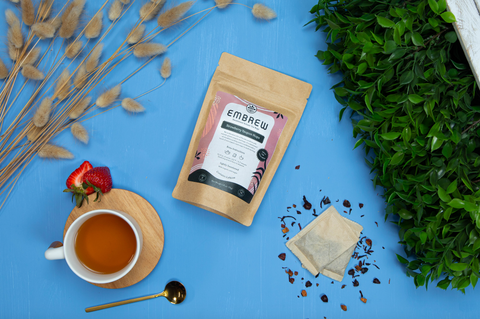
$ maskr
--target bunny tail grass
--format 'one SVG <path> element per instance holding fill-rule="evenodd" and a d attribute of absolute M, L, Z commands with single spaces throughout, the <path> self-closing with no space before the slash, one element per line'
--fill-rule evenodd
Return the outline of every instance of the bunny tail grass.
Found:
<path fill-rule="evenodd" d="M 102 28 L 103 22 L 103 13 L 100 11 L 93 17 L 85 29 L 84 35 L 87 39 L 91 39 L 96 38 L 100 35 Z"/>
<path fill-rule="evenodd" d="M 38 151 L 38 155 L 42 158 L 51 159 L 73 159 L 74 155 L 70 152 L 64 148 L 51 144 L 47 143 Z"/>
<path fill-rule="evenodd" d="M 53 17 L 55 18 L 51 18 L 45 22 L 53 26 L 56 32 L 56 30 L 58 30 L 61 25 L 62 22 L 60 17 Z"/>
<path fill-rule="evenodd" d="M 9 72 L 6 66 L 2 60 L 0 58 L 0 79 L 5 79 L 7 76 L 8 78 Z"/>
<path fill-rule="evenodd" d="M 139 12 L 140 18 L 144 20 L 144 21 L 148 21 L 154 19 L 165 3 L 165 1 L 161 2 L 157 4 L 152 2 L 148 2 L 146 3 L 141 7 Z"/>
<path fill-rule="evenodd" d="M 32 25 L 31 29 L 32 31 L 38 38 L 43 39 L 52 38 L 54 35 L 56 31 L 55 27 L 51 24 L 47 22 L 39 22 L 41 23 L 36 23 Z"/>
<path fill-rule="evenodd" d="M 127 4 L 131 3 L 130 2 L 130 0 L 120 0 L 121 3 L 126 5 Z"/>
<path fill-rule="evenodd" d="M 138 102 L 133 99 L 129 98 L 124 98 L 126 99 L 123 99 L 121 104 L 124 109 L 130 112 L 137 113 L 146 111 L 145 110 L 145 108 Z"/>
<path fill-rule="evenodd" d="M 71 131 L 73 136 L 80 141 L 86 144 L 88 144 L 89 139 L 89 135 L 87 131 L 84 126 L 77 122 L 78 123 L 74 123 L 71 127 Z"/>
<path fill-rule="evenodd" d="M 119 0 L 115 0 L 110 7 L 108 12 L 108 16 L 109 20 L 113 21 L 119 18 L 121 14 L 122 10 L 122 4 Z"/>
<path fill-rule="evenodd" d="M 15 25 L 20 25 L 20 21 L 13 11 L 10 9 L 6 9 L 5 12 L 6 21 L 10 27 L 14 26 Z"/>
<path fill-rule="evenodd" d="M 31 65 L 24 65 L 21 72 L 24 77 L 28 79 L 35 80 L 43 80 L 45 76 L 44 75 L 43 73 L 36 68 Z"/>
<path fill-rule="evenodd" d="M 71 89 L 71 84 L 72 86 L 70 73 L 68 69 L 65 69 L 58 78 L 56 85 L 54 96 L 58 98 L 59 102 L 65 99 L 68 95 Z"/>
<path fill-rule="evenodd" d="M 83 42 L 81 40 L 77 40 L 73 42 L 66 46 L 65 51 L 65 55 L 70 59 L 72 59 L 79 53 L 83 46 Z"/>
<path fill-rule="evenodd" d="M 228 6 L 228 5 L 232 3 L 232 0 L 215 0 L 215 2 L 218 8 L 222 9 Z"/>
<path fill-rule="evenodd" d="M 23 22 L 28 26 L 30 26 L 34 23 L 35 19 L 35 9 L 31 0 L 21 0 L 22 17 Z"/>
<path fill-rule="evenodd" d="M 18 57 L 19 53 L 19 49 L 17 49 L 14 45 L 9 42 L 7 44 L 8 54 L 10 58 L 12 61 L 16 61 Z"/>
<path fill-rule="evenodd" d="M 118 85 L 108 90 L 99 96 L 96 101 L 96 105 L 101 108 L 104 108 L 114 103 L 119 96 L 121 92 L 121 86 L 119 83 Z"/>
<path fill-rule="evenodd" d="M 19 49 L 23 47 L 23 37 L 21 27 L 19 23 L 18 25 L 14 25 L 9 28 L 7 34 L 8 42 L 15 46 L 15 48 Z"/>
<path fill-rule="evenodd" d="M 43 130 L 44 129 L 35 126 L 29 130 L 27 134 L 27 139 L 32 142 L 36 140 L 41 134 Z"/>
<path fill-rule="evenodd" d="M 42 21 L 48 18 L 49 18 L 50 15 L 52 11 L 53 5 L 54 0 L 43 0 L 39 8 L 39 14 L 40 18 Z"/>
<path fill-rule="evenodd" d="M 52 99 L 48 97 L 47 97 L 42 100 L 42 101 L 35 113 L 32 120 L 33 124 L 37 127 L 41 127 L 45 126 L 49 119 L 52 108 Z"/>
<path fill-rule="evenodd" d="M 85 85 L 87 80 L 87 73 L 86 69 L 85 64 L 81 64 L 77 70 L 74 77 L 74 85 L 78 90 L 82 89 Z"/>
<path fill-rule="evenodd" d="M 102 53 L 103 47 L 103 43 L 100 43 L 94 48 L 86 62 L 86 69 L 87 73 L 89 73 L 93 71 L 98 65 L 100 57 Z"/>
<path fill-rule="evenodd" d="M 160 71 L 161 76 L 165 79 L 169 78 L 171 75 L 171 62 L 169 58 L 165 58 L 162 64 Z"/>
<path fill-rule="evenodd" d="M 255 17 L 259 19 L 270 20 L 276 18 L 277 16 L 275 12 L 276 11 L 274 11 L 268 7 L 262 4 L 261 4 L 258 3 L 253 6 L 252 13 Z"/>
<path fill-rule="evenodd" d="M 162 44 L 156 43 L 143 43 L 136 45 L 136 46 L 133 52 L 133 53 L 137 58 L 150 57 L 162 54 L 167 51 L 167 47 Z"/>
<path fill-rule="evenodd" d="M 91 98 L 87 96 L 78 102 L 77 103 L 72 109 L 70 112 L 69 117 L 71 119 L 76 119 L 80 117 L 89 105 L 91 101 Z"/>
<path fill-rule="evenodd" d="M 134 44 L 138 42 L 142 39 L 145 30 L 145 26 L 144 24 L 140 24 L 130 32 L 128 36 L 127 41 L 130 44 Z"/>
<path fill-rule="evenodd" d="M 80 17 L 83 11 L 83 6 L 77 5 L 79 6 L 75 5 L 73 7 L 68 14 L 63 20 L 65 13 L 62 17 L 62 23 L 60 27 L 59 34 L 59 36 L 65 39 L 72 37 L 78 25 Z"/>
<path fill-rule="evenodd" d="M 193 5 L 194 1 L 187 1 L 176 6 L 160 14 L 157 20 L 159 26 L 163 28 L 166 28 L 172 25 L 178 21 L 191 7 Z"/>
<path fill-rule="evenodd" d="M 30 64 L 30 65 L 35 63 L 37 60 L 41 52 L 41 48 L 39 47 L 35 47 L 37 48 L 32 49 L 26 53 L 25 57 L 23 60 L 23 65 Z"/>

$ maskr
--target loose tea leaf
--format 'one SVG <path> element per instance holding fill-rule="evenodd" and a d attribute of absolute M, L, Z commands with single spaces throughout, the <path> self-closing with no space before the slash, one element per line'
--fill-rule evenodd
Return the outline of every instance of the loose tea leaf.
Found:
<path fill-rule="evenodd" d="M 318 51 L 317 58 L 327 65 L 331 73 L 343 72 L 343 81 L 333 86 L 335 98 L 342 106 L 340 119 L 351 111 L 354 137 L 358 139 L 355 148 L 363 146 L 366 154 L 375 153 L 373 160 L 370 154 L 366 160 L 374 174 L 373 185 L 383 187 L 387 204 L 386 217 L 392 216 L 400 228 L 399 233 L 406 256 L 413 259 L 405 264 L 407 276 L 413 277 L 415 285 L 427 287 L 429 282 L 438 281 L 437 287 L 445 289 L 450 286 L 464 292 L 469 285 L 475 286 L 480 269 L 480 157 L 476 149 L 480 147 L 480 98 L 477 85 L 451 23 L 456 19 L 441 2 L 420 0 L 397 1 L 319 0 L 310 12 L 316 15 L 309 23 L 316 22 L 316 29 L 325 32 L 328 46 L 326 51 Z"/>

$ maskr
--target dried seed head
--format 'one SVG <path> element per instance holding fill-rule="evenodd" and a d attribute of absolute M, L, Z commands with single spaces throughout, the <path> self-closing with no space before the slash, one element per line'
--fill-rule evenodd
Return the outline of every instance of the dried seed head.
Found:
<path fill-rule="evenodd" d="M 17 49 L 14 45 L 9 42 L 7 44 L 8 52 L 9 56 L 12 61 L 16 61 L 18 59 L 19 53 L 19 49 Z"/>
<path fill-rule="evenodd" d="M 19 0 L 10 0 L 10 2 L 14 3 L 18 3 L 21 1 Z"/>
<path fill-rule="evenodd" d="M 113 21 L 119 18 L 121 14 L 122 10 L 122 4 L 119 0 L 115 0 L 110 7 L 108 13 L 108 18 L 112 21 Z"/>
<path fill-rule="evenodd" d="M 145 110 L 145 108 L 138 102 L 130 98 L 126 98 L 122 100 L 122 107 L 126 110 L 130 112 L 137 113 L 146 111 Z"/>
<path fill-rule="evenodd" d="M 2 60 L 1 58 L 0 60 L 0 79 L 4 79 L 8 76 L 9 72 L 6 66 Z"/>
<path fill-rule="evenodd" d="M 21 27 L 19 23 L 18 25 L 14 25 L 9 28 L 7 34 L 7 36 L 9 43 L 13 44 L 17 49 L 19 49 L 23 47 L 23 37 Z"/>
<path fill-rule="evenodd" d="M 61 147 L 47 143 L 38 151 L 38 155 L 42 158 L 55 159 L 72 159 L 75 157 L 72 153 L 65 149 Z"/>
<path fill-rule="evenodd" d="M 87 39 L 91 39 L 95 38 L 99 36 L 102 29 L 103 17 L 103 12 L 99 11 L 91 20 L 87 26 L 86 26 L 84 34 Z"/>
<path fill-rule="evenodd" d="M 5 13 L 6 20 L 10 27 L 14 26 L 15 25 L 20 25 L 20 21 L 13 11 L 9 9 L 7 9 L 6 8 Z"/>
<path fill-rule="evenodd" d="M 137 44 L 133 52 L 133 53 L 137 58 L 150 57 L 162 54 L 167 51 L 167 47 L 162 44 L 156 43 L 140 43 L 142 44 Z"/>
<path fill-rule="evenodd" d="M 156 16 L 161 9 L 164 5 L 165 1 L 157 3 L 149 2 L 145 3 L 141 8 L 139 12 L 140 16 L 140 18 L 144 20 L 144 21 L 148 21 L 156 17 Z"/>
<path fill-rule="evenodd" d="M 96 101 L 96 105 L 101 108 L 104 108 L 111 105 L 119 96 L 121 92 L 121 86 L 119 83 L 118 85 L 108 90 L 99 96 Z"/>
<path fill-rule="evenodd" d="M 31 65 L 24 65 L 21 72 L 24 77 L 28 79 L 35 80 L 43 80 L 45 76 L 44 75 L 43 73 L 36 68 Z"/>
<path fill-rule="evenodd" d="M 39 22 L 41 23 L 36 23 L 32 25 L 31 29 L 34 34 L 39 38 L 41 39 L 52 38 L 54 35 L 56 30 L 54 26 L 51 24 L 47 22 Z"/>
<path fill-rule="evenodd" d="M 54 96 L 55 97 L 56 97 L 61 101 L 65 99 L 68 95 L 71 89 L 71 77 L 70 72 L 66 69 L 65 69 L 58 78 L 56 85 Z"/>
<path fill-rule="evenodd" d="M 232 3 L 232 0 L 215 0 L 215 2 L 218 8 L 222 9 L 228 6 L 228 5 Z"/>
<path fill-rule="evenodd" d="M 41 21 L 45 20 L 45 19 L 49 18 L 50 15 L 53 7 L 53 4 L 54 0 L 43 0 L 40 5 L 39 10 L 39 16 Z"/>
<path fill-rule="evenodd" d="M 62 22 L 60 17 L 53 17 L 55 18 L 51 18 L 45 22 L 53 26 L 56 32 L 56 29 L 57 31 L 59 27 L 60 27 Z"/>
<path fill-rule="evenodd" d="M 120 0 L 121 3 L 125 4 L 125 5 L 130 3 L 130 0 Z"/>
<path fill-rule="evenodd" d="M 252 13 L 255 17 L 259 19 L 270 20 L 276 18 L 277 15 L 276 15 L 275 11 L 274 11 L 268 7 L 262 4 L 261 4 L 258 3 L 253 6 Z"/>
<path fill-rule="evenodd" d="M 22 62 L 23 65 L 30 64 L 34 64 L 37 60 L 41 52 L 41 48 L 40 47 L 36 47 L 36 48 L 29 50 L 26 54 Z"/>
<path fill-rule="evenodd" d="M 73 0 L 64 11 L 64 12 L 61 17 L 61 21 L 62 23 L 66 23 L 68 16 L 73 8 L 75 7 L 83 9 L 85 5 L 86 0 Z"/>
<path fill-rule="evenodd" d="M 169 78 L 171 75 L 171 62 L 169 58 L 168 57 L 164 59 L 162 66 L 160 70 L 160 72 L 161 76 L 165 79 Z"/>
<path fill-rule="evenodd" d="M 81 64 L 77 70 L 76 74 L 75 72 L 74 82 L 74 86 L 79 90 L 83 88 L 87 80 L 87 73 L 86 69 L 85 64 Z"/>
<path fill-rule="evenodd" d="M 167 1 L 165 0 L 151 0 L 152 3 L 158 4 L 163 3 L 163 4 Z"/>
<path fill-rule="evenodd" d="M 32 120 L 33 124 L 37 127 L 42 127 L 46 125 L 50 117 L 50 115 L 52 107 L 52 99 L 48 97 L 47 97 L 42 100 L 42 101 L 35 113 Z"/>
<path fill-rule="evenodd" d="M 91 98 L 87 96 L 88 97 L 86 97 L 79 101 L 77 103 L 72 109 L 69 115 L 69 118 L 72 119 L 76 119 L 80 117 L 89 105 L 91 101 Z"/>
<path fill-rule="evenodd" d="M 130 32 L 128 36 L 127 41 L 130 44 L 134 44 L 138 42 L 142 39 L 145 29 L 145 25 L 141 24 L 140 24 Z"/>
<path fill-rule="evenodd" d="M 28 26 L 30 26 L 34 23 L 35 19 L 35 9 L 31 0 L 21 0 L 22 17 L 23 22 Z"/>
<path fill-rule="evenodd" d="M 98 65 L 100 57 L 102 53 L 103 47 L 103 43 L 100 43 L 95 47 L 88 58 L 86 62 L 86 69 L 87 73 L 89 73 L 95 70 L 95 69 Z"/>
<path fill-rule="evenodd" d="M 78 25 L 80 17 L 83 11 L 83 6 L 79 6 L 75 5 L 73 7 L 68 14 L 64 19 L 65 13 L 62 17 L 62 23 L 59 32 L 59 36 L 66 39 L 72 37 Z"/>
<path fill-rule="evenodd" d="M 73 136 L 80 141 L 86 144 L 88 144 L 89 139 L 89 135 L 87 131 L 79 122 L 75 123 L 71 126 L 71 131 Z"/>
<path fill-rule="evenodd" d="M 27 139 L 31 142 L 35 141 L 40 135 L 41 134 L 43 129 L 35 126 L 34 126 L 28 131 L 27 135 Z"/>
<path fill-rule="evenodd" d="M 157 21 L 159 26 L 165 28 L 166 28 L 172 25 L 178 21 L 191 7 L 193 5 L 194 1 L 187 1 L 176 6 L 160 14 Z"/>
<path fill-rule="evenodd" d="M 66 46 L 65 51 L 65 55 L 70 59 L 72 59 L 79 53 L 83 46 L 83 42 L 81 40 L 77 40 L 73 42 Z"/>

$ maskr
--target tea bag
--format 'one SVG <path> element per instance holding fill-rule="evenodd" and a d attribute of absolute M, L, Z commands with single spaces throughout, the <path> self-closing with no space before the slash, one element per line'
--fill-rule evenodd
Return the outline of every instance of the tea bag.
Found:
<path fill-rule="evenodd" d="M 301 262 L 303 267 L 310 271 L 315 276 L 320 273 L 328 277 L 338 281 L 342 281 L 345 270 L 350 260 L 363 227 L 356 223 L 341 216 L 333 206 L 330 207 L 292 238 L 286 245 Z"/>

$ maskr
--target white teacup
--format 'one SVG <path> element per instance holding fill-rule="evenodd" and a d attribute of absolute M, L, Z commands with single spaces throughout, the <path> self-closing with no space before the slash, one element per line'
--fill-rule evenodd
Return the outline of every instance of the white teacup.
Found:
<path fill-rule="evenodd" d="M 88 212 L 82 215 L 71 224 L 65 235 L 64 243 L 56 241 L 45 251 L 45 259 L 52 260 L 65 259 L 69 267 L 76 275 L 90 283 L 104 284 L 116 281 L 125 276 L 135 265 L 140 255 L 143 244 L 143 238 L 141 228 L 134 218 L 124 212 L 102 209 Z M 81 225 L 90 218 L 102 214 L 112 214 L 121 218 L 130 225 L 135 235 L 136 241 L 136 251 L 134 256 L 130 262 L 121 270 L 110 274 L 101 274 L 93 272 L 85 267 L 79 260 L 76 254 L 75 247 L 75 241 L 77 233 Z"/>

